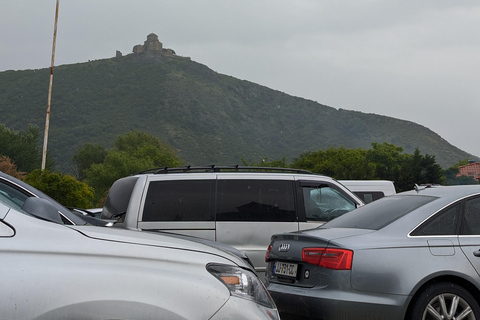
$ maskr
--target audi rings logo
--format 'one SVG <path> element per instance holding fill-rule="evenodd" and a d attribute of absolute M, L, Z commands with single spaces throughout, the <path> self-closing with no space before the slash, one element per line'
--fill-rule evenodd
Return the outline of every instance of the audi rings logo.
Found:
<path fill-rule="evenodd" d="M 287 252 L 290 248 L 290 244 L 281 244 L 279 247 L 279 252 Z"/>

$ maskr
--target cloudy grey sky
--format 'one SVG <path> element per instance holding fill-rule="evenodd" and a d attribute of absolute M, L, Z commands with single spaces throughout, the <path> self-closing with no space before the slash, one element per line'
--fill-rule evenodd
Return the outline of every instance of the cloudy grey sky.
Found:
<path fill-rule="evenodd" d="M 133 46 L 144 42 L 148 33 L 155 32 L 166 48 L 174 49 L 178 55 L 191 57 L 195 61 L 206 65 L 217 72 L 257 83 L 268 87 L 334 107 L 389 116 L 415 122 L 430 128 L 452 144 L 468 152 L 480 156 L 480 135 L 478 130 L 480 119 L 480 0 L 470 0 L 266 0 L 60 0 L 55 66 L 113 57 L 117 49 L 124 54 L 131 53 Z M 19 0 L 15 1 L 3 1 L 0 13 L 0 71 L 46 68 L 50 67 L 56 0 Z"/>

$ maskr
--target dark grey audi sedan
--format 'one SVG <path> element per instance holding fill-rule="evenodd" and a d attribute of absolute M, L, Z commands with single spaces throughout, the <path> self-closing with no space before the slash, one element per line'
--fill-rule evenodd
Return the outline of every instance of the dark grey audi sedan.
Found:
<path fill-rule="evenodd" d="M 445 319 L 480 319 L 480 185 L 473 186 L 431 187 L 418 187 L 414 190 L 383 198 L 345 214 L 315 229 L 299 232 L 274 235 L 266 255 L 267 262 L 266 285 L 275 301 L 283 319 L 386 319 L 390 320 Z"/>

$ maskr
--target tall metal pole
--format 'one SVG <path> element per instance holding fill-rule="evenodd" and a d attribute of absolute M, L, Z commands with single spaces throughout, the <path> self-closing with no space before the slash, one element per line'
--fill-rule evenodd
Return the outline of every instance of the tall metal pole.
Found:
<path fill-rule="evenodd" d="M 51 97 L 53 78 L 54 63 L 55 51 L 56 42 L 57 26 L 58 18 L 59 4 L 59 0 L 56 0 L 56 7 L 55 20 L 54 29 L 53 42 L 51 62 L 50 73 L 49 91 L 48 92 L 47 109 L 45 127 L 44 139 L 42 159 L 41 169 L 42 171 L 45 169 L 46 161 L 47 147 L 48 139 L 49 123 L 50 113 Z"/>

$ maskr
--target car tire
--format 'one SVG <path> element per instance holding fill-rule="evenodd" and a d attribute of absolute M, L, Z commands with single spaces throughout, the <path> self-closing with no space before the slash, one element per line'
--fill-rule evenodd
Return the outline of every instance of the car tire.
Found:
<path fill-rule="evenodd" d="M 413 303 L 410 314 L 406 319 L 416 320 L 451 319 L 458 319 L 461 314 L 465 313 L 461 319 L 469 320 L 480 319 L 480 308 L 475 298 L 464 288 L 454 283 L 446 282 L 438 282 L 430 285 L 422 291 Z M 445 301 L 445 307 L 442 306 Z"/>

